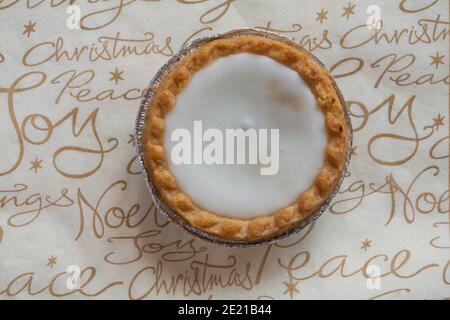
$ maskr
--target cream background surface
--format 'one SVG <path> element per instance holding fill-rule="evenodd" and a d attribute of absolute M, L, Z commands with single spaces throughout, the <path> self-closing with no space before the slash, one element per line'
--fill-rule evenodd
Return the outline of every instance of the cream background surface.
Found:
<path fill-rule="evenodd" d="M 57 1 L 9 1 L 0 3 L 0 298 L 145 299 L 187 298 L 218 299 L 316 299 L 320 298 L 449 299 L 450 272 L 449 175 L 449 1 L 376 1 L 383 24 L 378 33 L 366 27 L 371 1 L 350 1 L 355 14 L 343 15 L 349 1 L 258 1 L 254 0 L 160 1 L 112 1 L 80 5 L 81 29 L 68 29 L 68 1 L 52 6 Z M 194 238 L 165 220 L 154 208 L 136 164 L 131 136 L 142 91 L 161 65 L 193 35 L 205 35 L 244 27 L 269 28 L 304 45 L 332 69 L 352 114 L 355 147 L 348 175 L 332 205 L 316 223 L 299 234 L 274 245 L 248 249 L 223 248 Z M 71 286 L 79 273 L 81 287 Z M 373 272 L 382 276 L 373 281 L 367 277 Z M 29 22 L 35 32 L 24 33 Z"/>

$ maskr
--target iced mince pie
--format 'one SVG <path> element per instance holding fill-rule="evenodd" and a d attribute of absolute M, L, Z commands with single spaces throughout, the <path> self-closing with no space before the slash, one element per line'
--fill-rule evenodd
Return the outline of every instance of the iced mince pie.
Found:
<path fill-rule="evenodd" d="M 299 227 L 326 205 L 340 181 L 346 166 L 351 137 L 351 131 L 340 94 L 329 72 L 313 56 L 296 44 L 255 33 L 237 33 L 198 42 L 166 66 L 151 87 L 151 93 L 145 101 L 147 107 L 141 131 L 142 162 L 158 202 L 165 211 L 169 211 L 183 221 L 184 226 L 207 238 L 244 243 L 256 243 L 276 238 Z"/>

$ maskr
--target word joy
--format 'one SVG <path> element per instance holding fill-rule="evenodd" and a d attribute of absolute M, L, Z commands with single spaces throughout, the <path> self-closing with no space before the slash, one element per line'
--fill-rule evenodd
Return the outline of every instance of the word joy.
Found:
<path fill-rule="evenodd" d="M 189 130 L 182 128 L 174 129 L 171 134 L 170 138 L 172 142 L 176 142 L 171 151 L 171 160 L 175 165 L 186 164 L 202 165 L 200 164 L 212 165 L 216 164 L 220 165 L 247 164 L 258 166 L 260 175 L 274 175 L 278 173 L 279 167 L 279 129 L 260 129 L 248 128 L 245 130 L 241 128 L 233 129 L 226 129 L 225 134 L 220 129 L 212 128 L 203 131 L 202 121 L 194 121 L 193 139 Z M 270 136 L 270 146 L 268 142 Z"/>

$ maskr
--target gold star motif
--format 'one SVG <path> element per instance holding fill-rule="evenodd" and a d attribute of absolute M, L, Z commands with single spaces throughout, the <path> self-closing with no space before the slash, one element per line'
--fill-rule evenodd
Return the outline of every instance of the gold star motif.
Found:
<path fill-rule="evenodd" d="M 35 29 L 36 23 L 30 20 L 28 24 L 26 25 L 24 25 L 25 31 L 24 29 L 23 35 L 25 35 L 29 38 L 31 34 L 32 33 L 36 31 Z"/>
<path fill-rule="evenodd" d="M 357 156 L 356 155 L 358 154 L 356 152 L 357 146 L 353 146 L 355 147 L 352 147 L 351 151 L 351 155 Z"/>
<path fill-rule="evenodd" d="M 131 145 L 135 146 L 135 139 L 134 134 L 129 134 L 129 139 L 128 144 L 133 144 Z"/>
<path fill-rule="evenodd" d="M 43 160 L 40 160 L 36 157 L 34 161 L 30 161 L 30 163 L 33 165 L 30 168 L 30 170 L 34 170 L 34 173 L 36 173 L 38 169 L 41 169 L 42 168 L 42 164 Z"/>
<path fill-rule="evenodd" d="M 53 266 L 57 264 L 56 259 L 57 261 L 57 257 L 56 257 L 52 255 L 52 256 L 48 258 L 48 261 L 47 266 L 50 266 L 48 267 L 53 268 Z"/>
<path fill-rule="evenodd" d="M 110 72 L 110 73 L 112 76 L 110 80 L 108 81 L 115 81 L 116 86 L 117 85 L 119 81 L 124 80 L 124 78 L 122 76 L 124 72 L 125 71 L 119 71 L 117 67 L 116 67 L 114 72 Z"/>
<path fill-rule="evenodd" d="M 445 125 L 444 124 L 443 119 L 444 121 L 445 117 L 440 115 L 439 113 L 438 116 L 435 118 L 433 118 L 434 124 L 434 125 L 436 128 L 437 129 L 441 126 Z"/>
<path fill-rule="evenodd" d="M 291 278 L 289 282 L 282 282 L 285 284 L 286 288 L 284 294 L 288 294 L 287 293 L 290 295 L 290 299 L 292 299 L 294 294 L 294 292 L 299 293 L 299 289 L 298 291 L 297 286 L 299 282 L 300 281 L 293 282 Z"/>
<path fill-rule="evenodd" d="M 319 21 L 321 25 L 323 22 L 323 21 L 328 19 L 327 17 L 328 11 L 324 11 L 324 9 L 320 9 L 322 10 L 320 12 L 316 12 L 317 17 L 315 21 Z"/>
<path fill-rule="evenodd" d="M 437 70 L 440 64 L 446 64 L 443 61 L 443 57 L 444 59 L 445 55 L 440 55 L 437 51 L 435 56 L 430 56 L 432 60 L 433 61 L 429 64 L 431 65 L 435 65 Z"/>
<path fill-rule="evenodd" d="M 341 17 L 345 17 L 347 21 L 349 19 L 350 15 L 354 14 L 355 12 L 352 10 L 354 9 L 356 5 L 352 5 L 351 3 L 348 3 L 347 7 L 342 7 L 344 11 L 342 15 L 341 16 Z"/>
<path fill-rule="evenodd" d="M 362 242 L 362 246 L 359 248 L 365 251 L 367 251 L 368 248 L 372 246 L 371 245 L 372 240 L 367 239 L 363 241 Z"/>

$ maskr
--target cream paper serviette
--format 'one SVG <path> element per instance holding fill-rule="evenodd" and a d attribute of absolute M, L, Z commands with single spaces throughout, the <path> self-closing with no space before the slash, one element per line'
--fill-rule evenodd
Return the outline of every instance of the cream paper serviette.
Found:
<path fill-rule="evenodd" d="M 23 1 L 5 0 L 0 5 L 0 298 L 77 298 L 164 299 L 168 298 L 283 299 L 353 298 L 442 299 L 450 297 L 449 159 L 449 1 L 309 1 L 211 0 L 74 2 L 70 8 L 69 1 Z M 347 101 L 354 128 L 354 149 L 348 175 L 332 205 L 317 222 L 295 236 L 269 246 L 247 249 L 222 248 L 195 238 L 167 222 L 154 208 L 137 166 L 133 141 L 134 121 L 143 90 L 160 66 L 190 38 L 244 27 L 254 27 L 273 31 L 295 40 L 310 50 L 330 67 Z"/>

